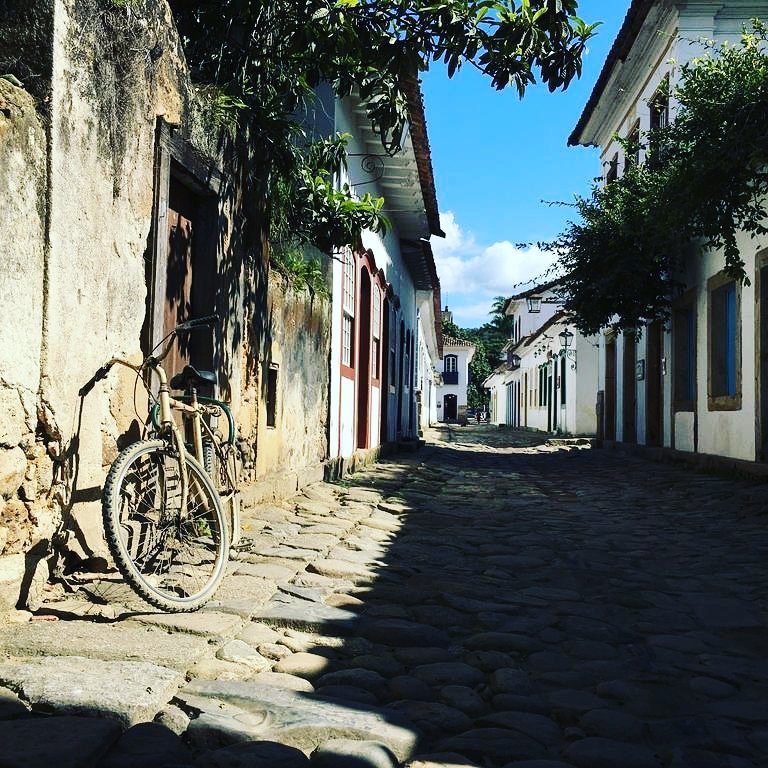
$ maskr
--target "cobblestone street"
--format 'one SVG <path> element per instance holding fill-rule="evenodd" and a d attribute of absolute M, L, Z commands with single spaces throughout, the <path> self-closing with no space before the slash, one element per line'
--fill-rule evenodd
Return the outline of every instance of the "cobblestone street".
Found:
<path fill-rule="evenodd" d="M 73 577 L 69 593 L 55 588 L 35 616 L 0 627 L 0 766 L 218 766 L 355 768 L 481 766 L 492 768 L 737 768 L 768 765 L 768 521 L 765 485 L 729 480 L 576 444 L 549 445 L 536 436 L 481 425 L 432 431 L 426 447 L 367 468 L 342 484 L 313 486 L 290 502 L 251 509 L 244 525 L 247 544 L 213 602 L 197 614 L 169 615 L 145 611 L 116 577 Z"/>

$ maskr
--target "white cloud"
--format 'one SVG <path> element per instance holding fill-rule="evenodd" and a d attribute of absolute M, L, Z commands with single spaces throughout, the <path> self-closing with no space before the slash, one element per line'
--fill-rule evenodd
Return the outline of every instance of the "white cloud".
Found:
<path fill-rule="evenodd" d="M 446 238 L 433 238 L 431 242 L 441 286 L 443 301 L 454 313 L 454 321 L 461 326 L 476 326 L 488 321 L 493 298 L 500 295 L 509 296 L 524 289 L 519 284 L 535 279 L 546 272 L 556 259 L 555 255 L 535 247 L 521 249 L 509 241 L 500 241 L 487 246 L 478 244 L 471 232 L 465 232 L 451 211 L 440 214 L 441 227 L 446 232 Z"/>

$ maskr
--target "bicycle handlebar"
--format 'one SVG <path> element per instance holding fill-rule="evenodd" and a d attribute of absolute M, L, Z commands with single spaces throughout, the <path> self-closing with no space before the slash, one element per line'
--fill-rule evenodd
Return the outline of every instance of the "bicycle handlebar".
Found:
<path fill-rule="evenodd" d="M 217 314 L 210 314 L 212 315 L 186 321 L 180 324 L 174 329 L 175 331 L 186 330 L 191 330 L 199 327 L 208 326 L 209 327 L 218 322 L 219 318 Z"/>
<path fill-rule="evenodd" d="M 78 393 L 80 397 L 85 397 L 93 388 L 97 382 L 105 378 L 115 363 L 124 365 L 140 373 L 147 365 L 154 367 L 160 364 L 169 353 L 173 345 L 176 334 L 180 331 L 188 331 L 207 326 L 209 327 L 220 321 L 217 314 L 210 315 L 185 321 L 174 328 L 168 336 L 168 341 L 162 352 L 156 357 L 149 355 L 139 367 L 127 361 L 118 358 L 114 358 L 100 367 L 89 381 L 81 387 Z"/>
<path fill-rule="evenodd" d="M 114 363 L 111 361 L 99 368 L 91 379 L 84 385 L 80 389 L 78 393 L 80 397 L 83 397 L 91 391 L 97 382 L 105 378 L 108 374 L 111 368 Z"/>

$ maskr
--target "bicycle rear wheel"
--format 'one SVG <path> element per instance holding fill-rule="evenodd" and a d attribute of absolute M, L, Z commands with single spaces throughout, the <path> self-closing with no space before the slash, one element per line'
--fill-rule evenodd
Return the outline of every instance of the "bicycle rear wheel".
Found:
<path fill-rule="evenodd" d="M 239 452 L 235 446 L 226 443 L 215 446 L 211 440 L 203 440 L 203 464 L 206 472 L 212 480 L 220 499 L 222 507 L 229 529 L 231 547 L 235 550 L 239 542 L 240 536 L 240 496 L 239 489 L 240 467 Z"/>
<path fill-rule="evenodd" d="M 191 611 L 200 607 L 213 595 L 225 573 L 229 552 L 229 533 L 218 495 L 206 473 L 192 457 L 186 455 L 187 493 L 186 505 L 182 508 L 181 466 L 176 449 L 164 440 L 144 440 L 136 443 L 123 450 L 111 467 L 105 483 L 102 505 L 106 540 L 119 571 L 135 591 L 150 604 L 169 612 Z"/>

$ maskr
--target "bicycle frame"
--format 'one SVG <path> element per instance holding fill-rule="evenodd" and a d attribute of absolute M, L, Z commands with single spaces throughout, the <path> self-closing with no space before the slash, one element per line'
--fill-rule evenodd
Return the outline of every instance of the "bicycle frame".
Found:
<path fill-rule="evenodd" d="M 79 391 L 80 398 L 85 397 L 92 389 L 96 382 L 104 379 L 113 365 L 120 365 L 128 368 L 140 376 L 147 370 L 156 373 L 159 383 L 158 400 L 151 406 L 149 419 L 160 436 L 169 435 L 177 451 L 180 465 L 182 502 L 186 507 L 188 490 L 186 447 L 184 435 L 173 417 L 173 411 L 178 411 L 191 422 L 192 453 L 200 465 L 205 469 L 203 434 L 204 430 L 218 456 L 225 475 L 228 493 L 237 494 L 237 480 L 226 460 L 222 445 L 234 446 L 236 433 L 233 415 L 227 404 L 215 399 L 197 395 L 194 388 L 190 395 L 173 396 L 162 363 L 173 347 L 179 330 L 189 330 L 206 325 L 218 319 L 215 315 L 184 322 L 176 328 L 164 339 L 165 345 L 158 356 L 151 355 L 138 364 L 122 358 L 113 358 L 103 365 Z M 226 441 L 219 438 L 202 416 L 206 414 L 218 416 L 223 412 L 228 421 L 228 433 Z M 237 531 L 233 530 L 233 542 L 237 537 Z M 233 529 L 235 527 L 237 512 L 233 518 Z"/>

